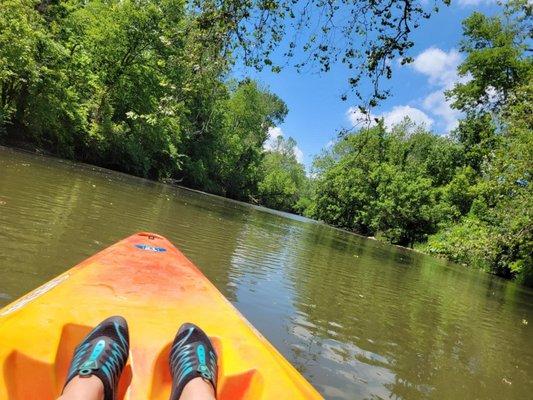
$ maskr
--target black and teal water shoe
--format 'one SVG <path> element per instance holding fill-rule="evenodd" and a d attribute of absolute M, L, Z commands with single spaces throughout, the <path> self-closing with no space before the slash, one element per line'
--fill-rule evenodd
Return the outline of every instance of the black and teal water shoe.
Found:
<path fill-rule="evenodd" d="M 129 335 L 127 323 L 125 319 L 119 316 L 113 316 L 103 321 L 90 332 L 75 350 L 69 371 L 68 372 L 65 387 L 75 376 L 84 377 L 96 376 L 102 381 L 104 388 L 104 400 L 115 400 L 117 388 L 120 376 L 128 358 L 129 348 Z"/>
<path fill-rule="evenodd" d="M 178 400 L 186 384 L 191 380 L 195 378 L 200 377 L 209 382 L 213 387 L 216 394 L 217 372 L 217 356 L 211 342 L 208 337 L 200 328 L 195 325 L 190 323 L 186 323 L 180 327 L 172 345 L 169 362 L 173 382 L 170 400 Z"/>

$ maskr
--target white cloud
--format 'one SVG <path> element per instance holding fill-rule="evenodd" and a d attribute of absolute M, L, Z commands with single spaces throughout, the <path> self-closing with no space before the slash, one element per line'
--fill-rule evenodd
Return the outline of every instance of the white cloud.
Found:
<path fill-rule="evenodd" d="M 268 127 L 268 137 L 263 146 L 264 150 L 273 150 L 275 147 L 275 143 L 278 137 L 284 137 L 283 130 L 279 127 Z M 303 152 L 298 146 L 294 146 L 294 154 L 298 162 L 303 164 L 304 156 Z"/>
<path fill-rule="evenodd" d="M 283 132 L 281 128 L 279 127 L 270 127 L 268 130 L 268 136 L 274 139 L 280 136 L 283 136 Z"/>
<path fill-rule="evenodd" d="M 457 127 L 459 118 L 461 114 L 458 110 L 452 109 L 450 105 L 450 101 L 445 98 L 444 92 L 441 90 L 430 93 L 423 101 L 423 107 L 428 111 L 433 114 L 438 116 L 442 119 L 445 126 L 447 133 Z"/>
<path fill-rule="evenodd" d="M 498 1 L 496 0 L 457 0 L 457 2 L 460 6 L 464 7 L 473 6 L 477 6 L 483 4 L 494 4 Z"/>
<path fill-rule="evenodd" d="M 375 119 L 383 118 L 385 126 L 389 129 L 393 126 L 403 122 L 407 116 L 416 125 L 424 125 L 428 130 L 437 124 L 448 132 L 457 126 L 461 113 L 451 108 L 450 101 L 446 99 L 444 92 L 454 87 L 455 84 L 468 82 L 470 76 L 460 77 L 457 70 L 463 59 L 458 50 L 452 48 L 448 51 L 435 47 L 429 47 L 415 57 L 413 63 L 409 64 L 412 69 L 426 77 L 433 90 L 423 100 L 416 102 L 419 108 L 409 105 L 398 105 L 386 112 L 379 114 L 364 114 L 357 107 L 352 107 L 347 110 L 347 117 L 353 127 L 375 126 Z M 487 1 L 491 0 L 462 0 L 464 2 Z"/>
<path fill-rule="evenodd" d="M 294 152 L 296 159 L 299 163 L 303 163 L 303 157 L 304 159 L 303 151 L 297 146 L 295 146 L 294 151 Z"/>
<path fill-rule="evenodd" d="M 423 125 L 427 128 L 431 128 L 434 123 L 434 120 L 421 110 L 417 108 L 406 105 L 402 105 L 398 106 L 394 106 L 390 111 L 377 115 L 371 113 L 365 114 L 360 111 L 359 108 L 351 107 L 347 110 L 347 116 L 353 127 L 360 127 L 365 126 L 370 127 L 376 124 L 375 120 L 383 118 L 385 126 L 390 129 L 394 126 L 403 122 L 406 118 L 418 125 Z"/>
<path fill-rule="evenodd" d="M 423 108 L 432 115 L 438 117 L 447 132 L 457 127 L 461 113 L 451 108 L 451 102 L 445 97 L 444 92 L 452 88 L 458 83 L 466 83 L 470 78 L 470 76 L 459 76 L 457 70 L 458 67 L 462 61 L 462 55 L 455 49 L 445 51 L 436 47 L 431 47 L 418 54 L 411 65 L 413 69 L 427 77 L 429 83 L 435 86 L 438 90 L 432 92 L 423 99 L 422 104 Z M 470 1 L 470 5 L 483 0 L 463 0 L 464 5 Z"/>
<path fill-rule="evenodd" d="M 457 72 L 457 68 L 462 59 L 460 54 L 457 50 L 453 49 L 447 52 L 435 47 L 430 47 L 415 57 L 414 61 L 411 65 L 415 70 L 427 76 L 430 83 L 448 88 L 452 87 L 457 82 L 460 80 Z"/>
<path fill-rule="evenodd" d="M 346 115 L 352 126 L 357 127 L 369 127 L 375 125 L 375 120 L 376 116 L 370 113 L 364 113 L 357 107 L 351 107 L 346 111 Z"/>
<path fill-rule="evenodd" d="M 382 114 L 385 124 L 389 129 L 394 126 L 402 122 L 407 118 L 418 125 L 423 125 L 429 129 L 434 124 L 434 120 L 421 110 L 407 105 L 401 106 L 394 106 L 391 111 Z"/>
<path fill-rule="evenodd" d="M 283 132 L 281 128 L 279 127 L 269 127 L 267 132 L 268 136 L 268 137 L 264 144 L 264 148 L 267 150 L 272 150 L 274 146 L 274 144 L 276 140 L 279 136 L 283 136 Z"/>

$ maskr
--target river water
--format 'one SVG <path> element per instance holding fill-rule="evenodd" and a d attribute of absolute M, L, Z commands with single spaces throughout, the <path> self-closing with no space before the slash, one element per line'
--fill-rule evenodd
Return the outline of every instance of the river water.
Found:
<path fill-rule="evenodd" d="M 426 256 L 373 241 L 302 218 L 66 161 L 22 153 L 0 147 L 0 305 L 6 304 L 98 251 L 135 232 L 147 230 L 164 235 L 183 251 L 217 287 L 327 399 L 533 399 L 533 291 L 477 271 L 472 271 Z"/>

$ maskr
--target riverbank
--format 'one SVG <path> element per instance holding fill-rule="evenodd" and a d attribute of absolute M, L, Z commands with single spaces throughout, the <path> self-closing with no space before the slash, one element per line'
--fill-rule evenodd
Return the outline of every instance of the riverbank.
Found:
<path fill-rule="evenodd" d="M 379 239 L 373 236 L 367 236 L 348 230 L 336 227 L 327 223 L 303 216 L 273 209 L 268 208 L 257 204 L 237 200 L 180 185 L 175 183 L 165 182 L 159 182 L 160 183 L 185 190 L 205 196 L 210 196 L 239 204 L 246 204 L 254 207 L 260 210 L 280 216 L 298 221 L 306 221 L 325 225 L 342 232 L 381 243 L 391 245 L 403 251 L 413 252 L 429 256 L 437 257 L 441 259 L 457 263 L 466 268 L 473 268 L 466 263 L 463 263 L 441 254 L 435 254 L 426 250 L 425 244 L 419 244 L 414 247 L 410 247 L 391 244 L 382 239 Z M 7 145 L 0 146 L 0 150 L 8 151 L 21 152 L 42 157 L 47 157 L 71 163 L 76 166 L 82 166 L 90 170 L 97 170 L 105 174 L 123 174 L 127 177 L 134 177 L 137 179 L 143 179 L 149 182 L 158 182 L 156 180 L 144 178 L 92 164 L 84 163 L 79 161 L 62 158 L 55 155 L 46 150 L 34 145 L 27 143 L 20 142 L 18 143 L 10 143 Z M 491 272 L 481 267 L 473 267 L 489 273 Z"/>

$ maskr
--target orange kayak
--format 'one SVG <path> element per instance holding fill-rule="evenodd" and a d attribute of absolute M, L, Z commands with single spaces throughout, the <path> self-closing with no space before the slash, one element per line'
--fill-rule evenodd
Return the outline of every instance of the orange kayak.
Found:
<path fill-rule="evenodd" d="M 106 317 L 117 314 L 126 317 L 130 330 L 130 355 L 119 385 L 119 399 L 165 400 L 169 398 L 171 383 L 168 365 L 168 353 L 177 328 L 184 322 L 192 322 L 200 326 L 211 338 L 219 356 L 218 399 L 226 400 L 249 399 L 322 399 L 319 394 L 279 352 L 264 338 L 251 325 L 190 261 L 165 238 L 151 233 L 139 233 L 125 239 L 102 251 L 0 310 L 0 399 L 20 400 L 41 399 L 54 399 L 61 391 L 74 348 L 89 330 Z"/>

